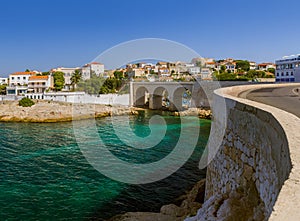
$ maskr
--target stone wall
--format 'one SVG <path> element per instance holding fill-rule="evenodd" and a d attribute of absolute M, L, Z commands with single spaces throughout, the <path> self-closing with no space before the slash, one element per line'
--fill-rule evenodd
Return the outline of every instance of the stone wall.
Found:
<path fill-rule="evenodd" d="M 244 99 L 238 97 L 238 95 L 247 90 L 251 90 L 264 87 L 274 87 L 274 85 L 252 85 L 250 86 L 240 86 L 220 89 L 214 92 L 217 99 L 224 98 L 225 100 L 227 113 L 223 114 L 227 116 L 227 121 L 218 120 L 218 110 L 213 109 L 214 116 L 217 116 L 212 126 L 212 133 L 215 124 L 224 129 L 224 138 L 222 143 L 215 156 L 208 166 L 207 172 L 206 193 L 206 200 L 202 208 L 198 212 L 197 216 L 186 220 L 266 220 L 270 219 L 275 220 L 300 220 L 299 204 L 300 198 L 300 178 L 299 174 L 300 156 L 299 146 L 300 136 L 300 119 L 293 115 L 273 107 Z M 290 201 L 292 197 L 295 201 Z"/>

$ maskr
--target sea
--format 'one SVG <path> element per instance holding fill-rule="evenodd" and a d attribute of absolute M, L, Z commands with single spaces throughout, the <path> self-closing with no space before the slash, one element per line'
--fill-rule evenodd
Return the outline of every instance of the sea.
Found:
<path fill-rule="evenodd" d="M 166 157 L 173 151 L 184 128 L 191 137 L 198 137 L 194 150 L 183 166 L 169 176 L 151 183 L 140 183 L 134 184 L 118 180 L 94 168 L 78 144 L 84 142 L 89 146 L 89 140 L 80 141 L 75 132 L 74 123 L 70 122 L 60 123 L 0 123 L 0 220 L 106 220 L 113 216 L 127 212 L 143 211 L 152 212 L 159 212 L 161 206 L 175 202 L 179 197 L 185 194 L 187 190 L 191 189 L 196 182 L 205 177 L 205 170 L 199 170 L 198 165 L 201 155 L 207 143 L 210 131 L 211 121 L 188 116 L 184 117 L 172 116 L 166 111 L 140 111 L 138 115 L 109 117 L 92 120 L 95 127 L 90 127 L 91 120 L 80 121 L 80 128 L 84 133 L 93 134 L 96 127 L 98 133 L 99 145 L 105 145 L 112 154 L 126 162 L 142 164 L 156 162 Z M 157 124 L 155 128 L 165 127 L 165 133 L 154 147 L 144 149 L 132 147 L 117 136 L 118 124 L 128 123 L 129 127 L 123 131 L 123 135 L 128 132 L 128 140 L 140 138 L 147 138 L 151 133 L 150 123 L 153 116 L 158 116 L 166 122 L 166 124 Z M 186 144 L 181 142 L 182 148 L 189 148 L 190 143 L 186 137 Z M 156 136 L 150 136 L 151 139 L 157 139 Z M 200 131 L 194 129 L 200 127 Z M 92 143 L 95 145 L 95 138 Z"/>

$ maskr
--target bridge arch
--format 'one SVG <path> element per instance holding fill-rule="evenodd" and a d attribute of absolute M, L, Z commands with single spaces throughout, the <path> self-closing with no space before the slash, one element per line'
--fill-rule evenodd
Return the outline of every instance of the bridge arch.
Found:
<path fill-rule="evenodd" d="M 182 86 L 178 86 L 180 87 L 177 87 L 173 93 L 173 94 L 170 98 L 170 108 L 168 108 L 172 111 L 176 111 L 174 110 L 180 111 L 184 109 L 183 104 L 183 96 L 190 96 L 192 93 L 192 91 Z M 188 100 L 187 98 L 186 100 Z"/>
<path fill-rule="evenodd" d="M 139 87 L 138 87 L 135 93 L 135 99 L 134 106 L 141 107 L 141 106 L 145 106 L 147 104 L 149 91 L 148 90 L 146 87 L 142 86 L 141 86 Z"/>
<path fill-rule="evenodd" d="M 149 108 L 152 109 L 162 109 L 163 105 L 163 101 L 167 98 L 168 98 L 169 93 L 167 89 L 165 87 L 161 86 L 155 88 L 153 93 L 151 95 L 150 93 Z"/>

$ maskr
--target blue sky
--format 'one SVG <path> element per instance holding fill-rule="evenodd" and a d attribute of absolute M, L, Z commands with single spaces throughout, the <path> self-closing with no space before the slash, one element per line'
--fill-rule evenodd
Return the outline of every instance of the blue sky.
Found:
<path fill-rule="evenodd" d="M 24 1 L 6 0 L 0 0 L 1 9 L 0 18 L 0 75 L 5 76 L 16 71 L 23 71 L 27 68 L 45 71 L 58 66 L 80 66 L 93 60 L 102 52 L 122 42 L 140 38 L 160 38 L 167 39 L 181 43 L 191 48 L 204 57 L 222 58 L 231 57 L 238 59 L 247 59 L 259 62 L 266 61 L 273 61 L 285 55 L 296 54 L 300 53 L 300 37 L 299 18 L 300 2 L 296 0 L 279 1 L 275 0 L 254 0 L 250 1 L 236 0 L 221 1 L 203 0 L 127 0 L 120 1 L 114 0 L 105 1 L 99 0 L 75 0 L 71 1 L 65 0 L 28 0 Z"/>

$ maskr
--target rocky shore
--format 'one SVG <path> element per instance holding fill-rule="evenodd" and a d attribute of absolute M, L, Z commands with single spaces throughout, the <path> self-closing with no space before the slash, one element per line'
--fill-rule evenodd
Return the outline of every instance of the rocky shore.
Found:
<path fill-rule="evenodd" d="M 17 101 L 5 101 L 0 103 L 0 121 L 5 122 L 34 122 L 38 123 L 51 122 L 64 122 L 68 121 L 102 117 L 110 116 L 127 115 L 134 114 L 137 112 L 133 109 L 128 107 L 122 106 L 114 106 L 87 104 L 75 104 L 59 102 L 41 101 L 37 101 L 34 106 L 28 107 L 23 107 L 19 106 Z"/>
<path fill-rule="evenodd" d="M 201 208 L 204 201 L 205 187 L 205 179 L 202 179 L 194 185 L 194 186 L 191 190 L 187 192 L 187 194 L 179 198 L 175 204 L 171 204 L 162 206 L 159 213 L 143 212 L 130 212 L 120 215 L 115 216 L 107 221 L 183 221 L 187 217 L 195 216 L 200 208 Z"/>
<path fill-rule="evenodd" d="M 60 102 L 46 101 L 37 101 L 34 106 L 28 107 L 23 107 L 19 106 L 17 101 L 2 101 L 0 104 L 0 122 L 32 122 L 36 123 L 59 122 L 66 122 L 68 121 L 103 117 L 110 116 L 131 115 L 138 114 L 138 110 L 145 110 L 138 108 L 132 108 L 124 106 L 112 106 L 96 104 L 76 104 Z M 211 111 L 202 109 L 195 108 L 191 108 L 185 111 L 177 112 L 170 112 L 171 115 L 178 116 L 186 116 L 191 115 L 206 119 L 211 119 Z"/>

